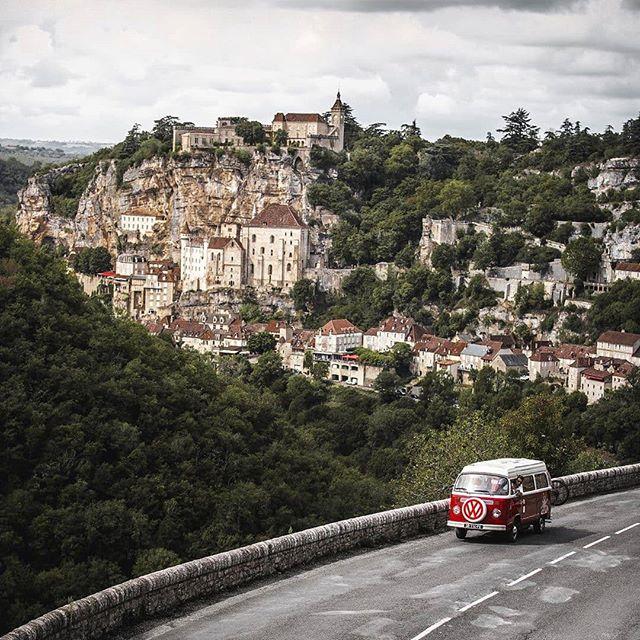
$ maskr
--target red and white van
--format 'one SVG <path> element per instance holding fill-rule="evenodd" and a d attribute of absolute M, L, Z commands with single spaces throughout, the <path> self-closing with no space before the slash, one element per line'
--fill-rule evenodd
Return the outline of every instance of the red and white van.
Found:
<path fill-rule="evenodd" d="M 535 460 L 515 458 L 504 458 L 475 463 L 464 467 L 452 488 L 447 526 L 455 528 L 456 536 L 461 539 L 465 538 L 469 530 L 505 532 L 510 540 L 516 542 L 519 532 L 531 525 L 538 534 L 544 532 L 546 520 L 550 520 L 552 497 L 551 479 L 544 462 Z"/>

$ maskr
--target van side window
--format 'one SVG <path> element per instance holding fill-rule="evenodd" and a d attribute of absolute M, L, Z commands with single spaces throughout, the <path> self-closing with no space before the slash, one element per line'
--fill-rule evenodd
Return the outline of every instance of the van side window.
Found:
<path fill-rule="evenodd" d="M 543 488 L 547 488 L 549 485 L 548 479 L 546 474 L 544 473 L 540 473 L 535 475 L 536 488 L 539 489 Z"/>
<path fill-rule="evenodd" d="M 533 475 L 526 475 L 524 476 L 523 477 L 523 487 L 522 487 L 524 492 L 527 492 L 535 490 L 534 480 Z"/>

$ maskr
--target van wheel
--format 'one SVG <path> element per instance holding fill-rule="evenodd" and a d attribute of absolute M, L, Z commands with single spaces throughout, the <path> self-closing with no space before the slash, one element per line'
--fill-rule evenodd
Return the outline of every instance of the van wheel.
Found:
<path fill-rule="evenodd" d="M 467 530 L 463 528 L 456 528 L 455 531 L 456 537 L 459 539 L 465 539 L 467 535 Z"/>
<path fill-rule="evenodd" d="M 515 521 L 511 529 L 507 534 L 508 542 L 515 543 L 518 539 L 520 531 L 520 521 Z"/>
<path fill-rule="evenodd" d="M 533 525 L 533 529 L 536 534 L 540 534 L 544 533 L 546 525 L 546 523 L 545 519 L 541 517 L 540 519 L 536 521 Z"/>

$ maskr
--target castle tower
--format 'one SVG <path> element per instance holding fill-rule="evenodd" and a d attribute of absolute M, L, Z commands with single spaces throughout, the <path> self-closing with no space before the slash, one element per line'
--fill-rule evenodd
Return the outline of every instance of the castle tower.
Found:
<path fill-rule="evenodd" d="M 336 100 L 331 108 L 330 117 L 330 124 L 335 128 L 338 139 L 333 150 L 340 153 L 344 148 L 344 136 L 345 114 L 345 109 L 341 99 L 340 93 L 338 90 Z"/>

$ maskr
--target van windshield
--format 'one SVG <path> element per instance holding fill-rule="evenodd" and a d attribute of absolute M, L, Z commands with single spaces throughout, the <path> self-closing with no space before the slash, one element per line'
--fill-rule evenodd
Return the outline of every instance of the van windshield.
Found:
<path fill-rule="evenodd" d="M 454 486 L 454 491 L 461 491 L 471 493 L 485 493 L 489 495 L 508 495 L 509 489 L 509 482 L 506 477 L 491 475 L 466 473 L 459 476 Z"/>

